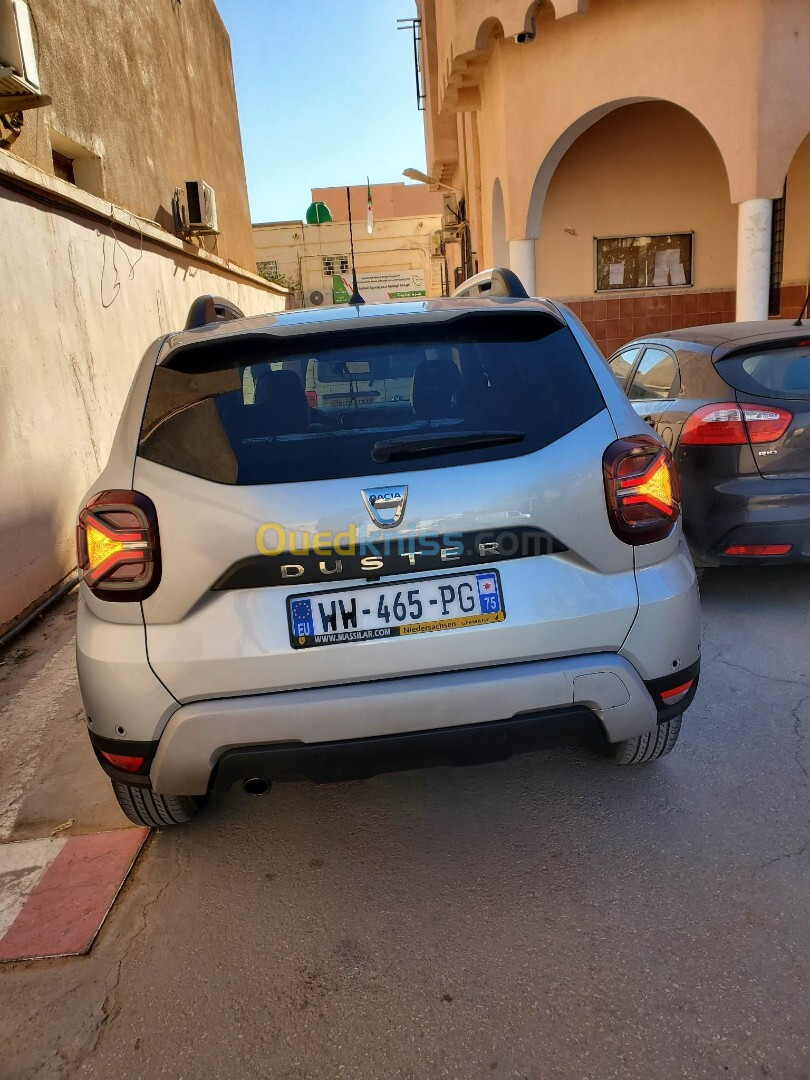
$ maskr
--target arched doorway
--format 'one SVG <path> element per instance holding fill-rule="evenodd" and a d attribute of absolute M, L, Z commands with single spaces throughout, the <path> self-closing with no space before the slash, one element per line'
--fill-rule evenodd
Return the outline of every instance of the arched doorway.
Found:
<path fill-rule="evenodd" d="M 734 291 L 736 272 L 737 210 L 730 201 L 727 171 L 718 147 L 703 125 L 688 111 L 669 102 L 648 99 L 623 103 L 583 118 L 558 140 L 537 174 L 529 210 L 529 228 L 534 230 L 538 293 L 568 300 L 607 354 L 634 336 L 701 322 L 719 322 L 734 318 Z"/>
<path fill-rule="evenodd" d="M 787 174 L 783 208 L 776 202 L 774 208 L 774 245 L 773 260 L 776 280 L 771 283 L 779 290 L 778 311 L 782 318 L 796 318 L 804 303 L 810 279 L 810 133 L 800 145 L 792 161 Z M 781 253 L 781 266 L 777 265 Z M 780 210 L 783 218 L 780 224 Z"/>

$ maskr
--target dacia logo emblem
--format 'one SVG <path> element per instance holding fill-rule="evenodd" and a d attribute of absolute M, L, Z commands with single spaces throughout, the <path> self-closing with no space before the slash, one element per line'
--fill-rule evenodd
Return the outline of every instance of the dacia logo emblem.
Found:
<path fill-rule="evenodd" d="M 362 489 L 361 494 L 366 507 L 373 523 L 383 529 L 393 528 L 400 524 L 404 515 L 408 493 L 408 485 L 394 485 L 383 487 Z"/>

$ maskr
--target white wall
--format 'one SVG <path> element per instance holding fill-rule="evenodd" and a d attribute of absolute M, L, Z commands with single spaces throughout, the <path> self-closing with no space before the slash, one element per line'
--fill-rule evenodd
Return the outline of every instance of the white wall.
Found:
<path fill-rule="evenodd" d="M 283 308 L 287 297 L 217 263 L 187 256 L 177 240 L 171 247 L 125 234 L 119 226 L 97 222 L 69 209 L 56 209 L 0 185 L 0 246 L 3 270 L 0 282 L 2 345 L 0 352 L 0 629 L 69 573 L 76 564 L 74 531 L 77 502 L 104 465 L 134 370 L 150 342 L 165 332 L 183 327 L 191 301 L 203 293 L 215 293 L 233 300 L 249 315 Z M 147 236 L 156 233 L 144 225 Z"/>

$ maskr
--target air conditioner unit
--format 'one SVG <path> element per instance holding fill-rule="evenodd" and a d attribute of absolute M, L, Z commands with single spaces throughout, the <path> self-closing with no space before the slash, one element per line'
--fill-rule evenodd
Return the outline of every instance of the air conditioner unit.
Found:
<path fill-rule="evenodd" d="M 194 235 L 201 234 L 219 234 L 215 192 L 204 180 L 186 181 L 185 187 L 176 190 L 174 202 L 175 222 L 178 232 Z"/>
<path fill-rule="evenodd" d="M 29 8 L 25 0 L 0 0 L 0 107 L 0 112 L 21 111 L 50 103 L 50 98 L 40 94 L 40 83 Z"/>

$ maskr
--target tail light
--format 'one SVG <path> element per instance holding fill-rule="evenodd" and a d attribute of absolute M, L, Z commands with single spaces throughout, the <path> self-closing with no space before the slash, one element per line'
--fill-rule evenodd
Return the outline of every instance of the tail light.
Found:
<path fill-rule="evenodd" d="M 678 475 L 670 451 L 651 436 L 641 435 L 618 440 L 608 447 L 603 457 L 603 470 L 609 518 L 612 530 L 618 538 L 626 543 L 638 545 L 659 541 L 669 535 L 680 514 L 680 488 Z"/>
<path fill-rule="evenodd" d="M 147 497 L 138 492 L 123 490 L 101 492 L 80 512 L 77 531 L 78 562 L 85 582 L 95 596 L 108 601 L 141 601 L 153 593 L 159 584 L 161 569 L 157 519 L 154 505 Z"/>
<path fill-rule="evenodd" d="M 757 557 L 780 556 L 789 553 L 792 548 L 792 544 L 752 544 L 750 545 L 733 545 L 726 548 L 724 554 L 731 556 L 750 556 Z"/>
<path fill-rule="evenodd" d="M 318 398 L 317 391 L 313 390 L 306 390 L 305 395 L 307 403 L 310 408 L 317 409 L 318 407 Z"/>
<path fill-rule="evenodd" d="M 685 421 L 680 438 L 680 445 L 742 445 L 748 443 L 765 443 L 777 441 L 785 433 L 794 415 L 789 411 L 778 407 L 747 403 L 741 404 L 732 402 L 706 405 L 691 414 Z"/>
<path fill-rule="evenodd" d="M 104 751 L 99 751 L 106 761 L 114 767 L 126 772 L 135 773 L 141 769 L 146 759 L 142 756 L 136 756 L 116 754 Z"/>
<path fill-rule="evenodd" d="M 668 689 L 659 691 L 660 696 L 665 705 L 673 705 L 685 698 L 694 684 L 695 679 L 689 679 L 689 680 Z"/>

